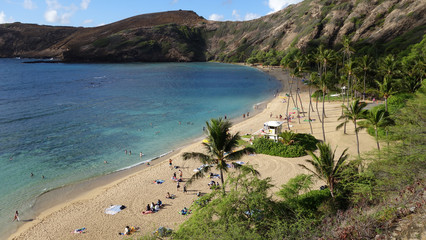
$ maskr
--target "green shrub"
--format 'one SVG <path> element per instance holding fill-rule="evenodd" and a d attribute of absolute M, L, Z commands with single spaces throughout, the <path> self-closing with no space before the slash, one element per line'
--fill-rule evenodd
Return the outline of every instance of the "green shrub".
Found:
<path fill-rule="evenodd" d="M 262 138 L 255 139 L 253 146 L 258 154 L 259 153 L 276 156 L 287 157 L 299 157 L 307 155 L 306 150 L 312 151 L 316 149 L 316 144 L 318 141 L 312 136 L 308 134 L 297 134 L 295 139 L 295 143 L 292 145 L 286 145 L 278 142 L 278 143 L 270 139 Z"/>
<path fill-rule="evenodd" d="M 108 46 L 110 42 L 109 38 L 101 38 L 103 39 L 98 39 L 92 43 L 94 47 L 101 48 Z"/>

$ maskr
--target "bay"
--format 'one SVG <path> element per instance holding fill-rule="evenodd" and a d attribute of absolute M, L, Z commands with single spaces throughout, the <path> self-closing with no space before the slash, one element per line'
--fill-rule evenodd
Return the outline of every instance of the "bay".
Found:
<path fill-rule="evenodd" d="M 202 128 L 210 118 L 224 117 L 236 118 L 247 112 L 252 111 L 254 104 L 264 101 L 271 97 L 280 86 L 276 80 L 256 69 L 242 66 L 216 63 L 142 63 L 120 64 L 80 64 L 46 63 L 25 64 L 19 59 L 0 59 L 0 234 L 7 232 L 11 227 L 14 211 L 18 210 L 25 215 L 25 211 L 31 208 L 36 197 L 49 190 L 72 183 L 102 175 L 133 166 L 157 157 L 179 147 L 197 137 L 202 136 Z M 138 155 L 141 151 L 144 154 L 142 158 Z"/>

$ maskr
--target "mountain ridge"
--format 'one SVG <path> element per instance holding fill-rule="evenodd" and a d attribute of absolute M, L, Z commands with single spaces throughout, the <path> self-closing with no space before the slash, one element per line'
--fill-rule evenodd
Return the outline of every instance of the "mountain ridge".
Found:
<path fill-rule="evenodd" d="M 313 47 L 323 44 L 330 46 L 338 44 L 343 36 L 348 36 L 354 42 L 387 42 L 412 30 L 420 27 L 419 31 L 425 32 L 426 19 L 422 13 L 426 12 L 426 2 L 411 0 L 306 0 L 274 13 L 251 21 L 223 22 L 210 21 L 198 16 L 195 12 L 182 10 L 138 15 L 109 24 L 93 28 L 71 27 L 57 27 L 20 23 L 0 24 L 0 57 L 54 58 L 68 62 L 125 62 L 140 61 L 144 62 L 185 61 L 245 61 L 254 50 L 284 50 L 290 47 L 305 48 Z"/>

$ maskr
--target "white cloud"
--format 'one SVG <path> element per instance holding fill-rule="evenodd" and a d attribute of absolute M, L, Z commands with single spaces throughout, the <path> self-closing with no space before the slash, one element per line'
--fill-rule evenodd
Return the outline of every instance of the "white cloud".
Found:
<path fill-rule="evenodd" d="M 60 21 L 62 24 L 66 24 L 70 23 L 70 18 L 71 18 L 73 14 L 72 12 L 68 12 L 61 15 L 61 21 Z"/>
<path fill-rule="evenodd" d="M 57 11 L 52 9 L 53 10 L 47 10 L 44 15 L 44 17 L 47 22 L 54 23 L 58 21 L 59 19 Z"/>
<path fill-rule="evenodd" d="M 177 4 L 179 1 L 180 0 L 172 0 L 171 4 Z"/>
<path fill-rule="evenodd" d="M 32 2 L 34 1 L 30 0 L 24 0 L 23 5 L 24 8 L 27 9 L 31 9 L 29 10 L 37 8 L 36 4 Z"/>
<path fill-rule="evenodd" d="M 56 1 L 58 0 L 46 0 L 46 3 L 48 7 L 48 9 L 53 10 L 51 9 L 56 10 L 57 10 L 61 8 L 61 5 Z"/>
<path fill-rule="evenodd" d="M 244 20 L 248 21 L 249 20 L 257 19 L 257 18 L 261 17 L 260 15 L 253 13 L 247 13 L 245 16 Z"/>
<path fill-rule="evenodd" d="M 237 10 L 233 10 L 232 13 L 232 17 L 236 20 L 240 21 L 241 20 L 241 16 L 240 16 L 238 11 Z"/>
<path fill-rule="evenodd" d="M 213 14 L 209 16 L 209 20 L 218 21 L 220 21 L 224 19 L 224 16 L 223 15 Z"/>
<path fill-rule="evenodd" d="M 74 4 L 72 4 L 68 6 L 64 6 L 60 4 L 57 0 L 46 0 L 47 8 L 44 15 L 45 20 L 50 23 L 55 23 L 59 22 L 63 24 L 69 24 L 72 16 L 76 13 L 75 12 L 79 10 L 79 8 Z M 82 0 L 82 5 L 84 1 L 87 7 L 90 1 L 91 0 Z"/>
<path fill-rule="evenodd" d="M 300 2 L 303 0 L 268 0 L 268 7 L 272 9 L 271 13 L 274 12 L 281 10 L 291 4 L 295 4 Z"/>
<path fill-rule="evenodd" d="M 86 10 L 89 6 L 91 0 L 82 0 L 80 4 L 81 9 Z"/>
<path fill-rule="evenodd" d="M 4 12 L 2 10 L 0 13 L 0 24 L 5 23 L 6 23 L 6 16 Z"/>
<path fill-rule="evenodd" d="M 89 24 L 93 22 L 93 19 L 87 19 L 83 21 L 84 26 L 85 25 Z"/>

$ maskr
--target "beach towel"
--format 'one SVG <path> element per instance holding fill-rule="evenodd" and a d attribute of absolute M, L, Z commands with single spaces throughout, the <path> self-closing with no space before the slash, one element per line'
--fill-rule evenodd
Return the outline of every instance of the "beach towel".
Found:
<path fill-rule="evenodd" d="M 144 215 L 154 213 L 153 211 L 142 211 L 142 215 L 143 213 Z"/>
<path fill-rule="evenodd" d="M 107 214 L 114 215 L 121 211 L 122 209 L 127 208 L 123 205 L 113 205 L 111 206 L 107 208 L 106 207 L 105 213 Z"/>
<path fill-rule="evenodd" d="M 165 181 L 164 180 L 160 180 L 158 179 L 153 182 L 157 184 L 161 184 Z"/>
<path fill-rule="evenodd" d="M 82 228 L 76 229 L 72 232 L 75 233 L 84 233 L 84 230 L 87 228 L 84 227 Z"/>
<path fill-rule="evenodd" d="M 241 161 L 237 161 L 236 163 L 240 165 L 243 165 L 245 163 Z"/>

